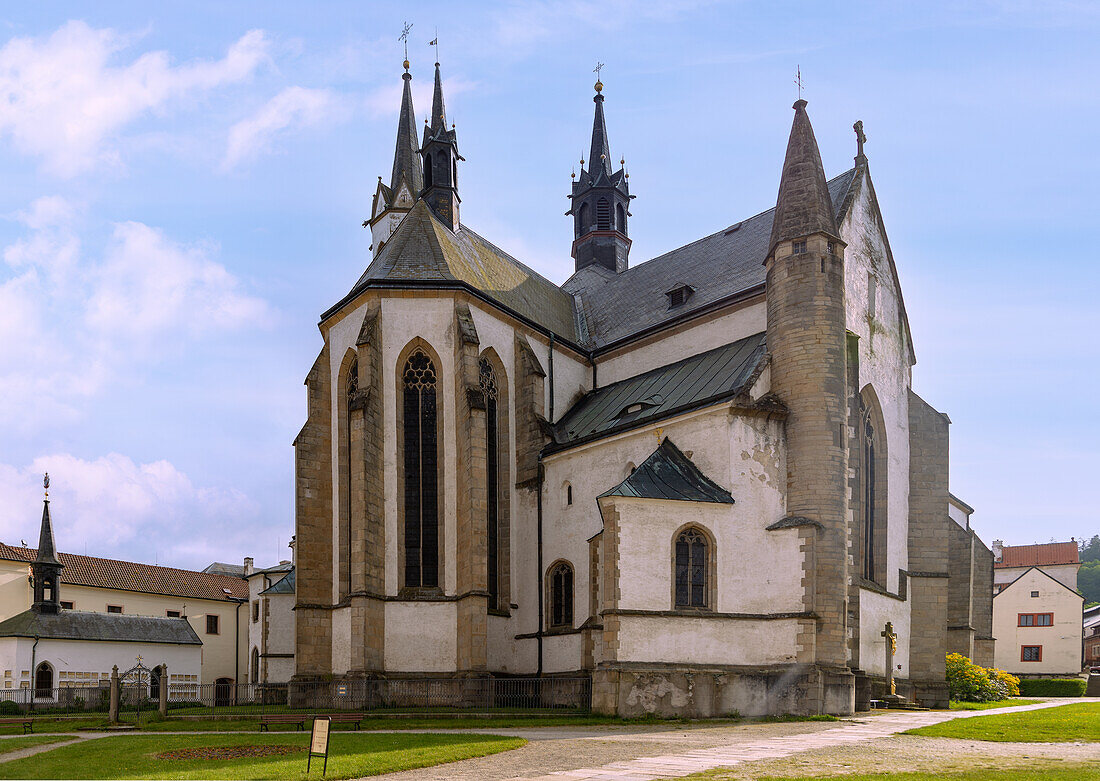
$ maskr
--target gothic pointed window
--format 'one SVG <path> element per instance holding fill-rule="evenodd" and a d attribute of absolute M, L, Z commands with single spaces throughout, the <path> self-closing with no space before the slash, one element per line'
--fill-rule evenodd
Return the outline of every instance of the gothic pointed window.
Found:
<path fill-rule="evenodd" d="M 597 230 L 611 230 L 611 211 L 609 201 L 605 198 L 600 198 L 596 205 Z"/>
<path fill-rule="evenodd" d="M 675 588 L 675 608 L 704 608 L 709 607 L 707 598 L 708 578 L 713 576 L 708 573 L 708 540 L 698 529 L 688 528 L 679 534 L 675 541 L 674 548 Z"/>
<path fill-rule="evenodd" d="M 414 588 L 434 588 L 438 586 L 438 485 L 437 462 L 437 377 L 434 365 L 428 355 L 418 349 L 410 355 L 404 366 L 402 377 L 403 403 L 404 483 L 404 535 L 405 563 L 404 586 Z"/>
<path fill-rule="evenodd" d="M 500 583 L 499 572 L 499 542 L 500 538 L 499 519 L 499 450 L 498 389 L 492 365 L 485 357 L 479 360 L 479 384 L 484 394 L 486 406 L 485 446 L 486 462 L 486 498 L 487 510 L 486 514 L 487 532 L 487 587 L 489 594 L 489 609 L 499 608 Z"/>
<path fill-rule="evenodd" d="M 429 154 L 425 154 L 423 164 L 424 172 L 424 180 L 425 188 L 429 188 L 433 186 L 433 167 L 432 156 Z"/>
<path fill-rule="evenodd" d="M 625 210 L 621 204 L 616 206 L 616 228 L 619 232 L 626 233 L 626 215 Z"/>
<path fill-rule="evenodd" d="M 53 698 L 54 680 L 53 669 L 48 663 L 44 662 L 39 664 L 35 671 L 34 686 L 34 698 Z"/>
<path fill-rule="evenodd" d="M 581 235 L 587 232 L 591 223 L 591 211 L 588 203 L 582 203 L 578 213 L 578 235 Z"/>
<path fill-rule="evenodd" d="M 574 595 L 573 590 L 574 578 L 572 566 L 568 562 L 562 561 L 552 566 L 549 578 L 550 602 L 550 628 L 571 628 L 573 624 L 573 603 Z"/>
<path fill-rule="evenodd" d="M 862 456 L 864 469 L 862 503 L 863 558 L 862 565 L 863 577 L 869 580 L 875 580 L 875 552 L 876 542 L 875 538 L 876 490 L 876 432 L 869 410 L 865 405 L 862 409 L 862 429 L 863 451 Z"/>
<path fill-rule="evenodd" d="M 350 591 L 351 531 L 352 527 L 351 510 L 351 460 L 352 456 L 351 435 L 352 405 L 358 390 L 358 363 L 355 359 L 349 367 L 345 381 L 343 405 L 343 436 L 341 464 L 343 491 L 341 511 L 340 547 L 338 559 L 339 584 L 341 597 L 346 596 Z"/>

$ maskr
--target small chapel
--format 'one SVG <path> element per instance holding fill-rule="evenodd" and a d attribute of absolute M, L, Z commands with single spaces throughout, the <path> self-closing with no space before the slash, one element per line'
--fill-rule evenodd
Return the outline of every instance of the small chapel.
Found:
<path fill-rule="evenodd" d="M 574 273 L 561 285 L 548 281 L 460 220 L 458 128 L 448 122 L 438 61 L 430 116 L 418 135 L 407 59 L 391 175 L 378 181 L 368 219 L 373 255 L 348 292 L 319 318 L 323 345 L 306 379 L 309 415 L 295 441 L 297 564 L 295 682 L 401 679 L 587 678 L 594 711 L 619 715 L 849 714 L 891 691 L 916 703 L 946 708 L 945 654 L 956 650 L 988 665 L 994 655 L 986 585 L 972 574 L 989 550 L 949 517 L 949 419 L 911 388 L 916 357 L 893 256 L 873 186 L 860 121 L 853 167 L 827 178 L 804 99 L 796 101 L 784 160 L 776 160 L 778 195 L 774 206 L 642 263 L 630 257 L 630 175 L 611 153 L 602 82 L 596 81 L 590 151 L 568 192 Z"/>

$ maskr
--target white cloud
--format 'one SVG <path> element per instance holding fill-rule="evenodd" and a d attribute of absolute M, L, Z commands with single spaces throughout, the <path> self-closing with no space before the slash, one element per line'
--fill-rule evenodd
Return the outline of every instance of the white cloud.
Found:
<path fill-rule="evenodd" d="M 22 539 L 37 547 L 43 472 L 51 473 L 51 513 L 58 549 L 69 552 L 115 557 L 120 556 L 148 560 L 157 555 L 161 563 L 201 567 L 230 547 L 247 550 L 260 514 L 258 505 L 238 491 L 198 487 L 174 465 L 163 460 L 140 464 L 115 452 L 89 461 L 65 453 L 42 456 L 23 467 L 0 463 L 0 541 L 17 546 Z M 194 539 L 207 536 L 218 541 L 216 546 L 194 546 Z"/>
<path fill-rule="evenodd" d="M 281 132 L 315 125 L 336 110 L 336 103 L 331 92 L 323 89 L 310 89 L 296 86 L 284 89 L 264 105 L 256 114 L 233 125 L 229 132 L 227 149 L 223 167 L 229 169 L 244 161 L 271 150 L 275 137 Z"/>
<path fill-rule="evenodd" d="M 129 38 L 111 29 L 95 29 L 80 21 L 70 21 L 46 38 L 11 38 L 0 50 L 0 131 L 10 136 L 18 150 L 41 159 L 46 169 L 57 175 L 72 176 L 118 156 L 112 144 L 122 127 L 149 113 L 164 110 L 171 101 L 247 79 L 267 58 L 268 42 L 261 30 L 250 31 L 229 47 L 225 57 L 216 61 L 200 61 L 173 66 L 167 51 L 146 52 L 126 65 L 115 65 L 111 62 L 132 43 Z"/>
<path fill-rule="evenodd" d="M 377 89 L 368 95 L 365 102 L 369 113 L 376 117 L 395 117 L 399 114 L 403 89 L 403 83 L 396 83 Z M 414 78 L 412 91 L 413 105 L 417 112 L 417 122 L 422 121 L 431 111 L 434 86 L 433 79 L 430 75 L 426 80 L 418 80 Z M 459 77 L 443 78 L 443 88 L 445 101 L 450 101 L 456 96 L 470 91 L 477 87 L 476 83 Z"/>
<path fill-rule="evenodd" d="M 137 222 L 118 223 L 107 245 L 90 259 L 71 222 L 80 209 L 62 198 L 41 198 L 14 216 L 28 226 L 28 233 L 4 249 L 2 256 L 12 273 L 5 278 L 0 265 L 0 425 L 31 432 L 46 421 L 59 426 L 79 419 L 83 402 L 101 392 L 112 379 L 158 359 L 164 344 L 180 344 L 215 333 L 265 326 L 271 321 L 271 308 L 262 300 L 243 291 L 239 279 L 212 258 L 215 248 L 204 244 L 185 245 L 174 242 L 157 229 Z"/>
<path fill-rule="evenodd" d="M 132 343 L 145 344 L 169 332 L 201 333 L 265 323 L 269 314 L 267 305 L 261 300 L 241 292 L 236 278 L 221 265 L 209 260 L 209 247 L 180 245 L 171 241 L 159 230 L 138 222 L 116 224 L 111 245 L 107 249 L 105 260 L 94 272 L 91 293 L 87 305 L 87 321 L 93 330 L 115 339 L 124 338 Z"/>

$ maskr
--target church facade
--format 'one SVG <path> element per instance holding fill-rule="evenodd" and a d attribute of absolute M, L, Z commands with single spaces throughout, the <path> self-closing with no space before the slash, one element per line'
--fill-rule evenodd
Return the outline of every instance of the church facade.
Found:
<path fill-rule="evenodd" d="M 797 101 L 775 207 L 642 264 L 630 265 L 630 177 L 610 153 L 601 83 L 597 83 L 591 150 L 570 190 L 575 273 L 560 287 L 539 275 L 460 222 L 458 130 L 447 122 L 438 62 L 431 116 L 418 140 L 407 61 L 397 141 L 389 184 L 378 181 L 370 218 L 373 258 L 351 291 L 321 316 L 322 349 L 307 376 L 308 418 L 295 441 L 297 555 L 295 681 L 526 676 L 591 678 L 593 708 L 604 713 L 706 716 L 727 713 L 850 713 L 886 691 L 891 672 L 900 693 L 926 704 L 945 704 L 949 580 L 948 420 L 910 387 L 915 355 L 900 287 L 857 123 L 858 151 L 853 168 L 827 180 L 804 100 Z M 895 670 L 886 670 L 886 646 L 893 641 Z"/>

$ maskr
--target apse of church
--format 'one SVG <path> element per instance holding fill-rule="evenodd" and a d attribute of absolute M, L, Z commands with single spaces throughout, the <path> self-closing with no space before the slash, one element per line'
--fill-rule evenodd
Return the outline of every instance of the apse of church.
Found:
<path fill-rule="evenodd" d="M 616 714 L 849 713 L 889 686 L 881 632 L 888 621 L 895 630 L 897 691 L 931 704 L 943 702 L 950 558 L 938 526 L 948 520 L 948 422 L 910 388 L 915 356 L 894 261 L 871 182 L 861 123 L 854 167 L 827 180 L 804 100 L 796 102 L 775 207 L 645 262 L 630 259 L 631 192 L 624 157 L 612 155 L 603 82 L 596 82 L 591 146 L 568 190 L 575 273 L 560 286 L 542 277 L 461 222 L 459 128 L 447 120 L 440 64 L 434 67 L 433 106 L 418 140 L 407 59 L 395 151 L 388 183 L 379 177 L 371 207 L 372 259 L 348 293 L 320 317 L 324 347 L 306 378 L 309 414 L 295 442 L 298 552 L 296 681 L 561 676 L 590 679 L 594 709 Z"/>

